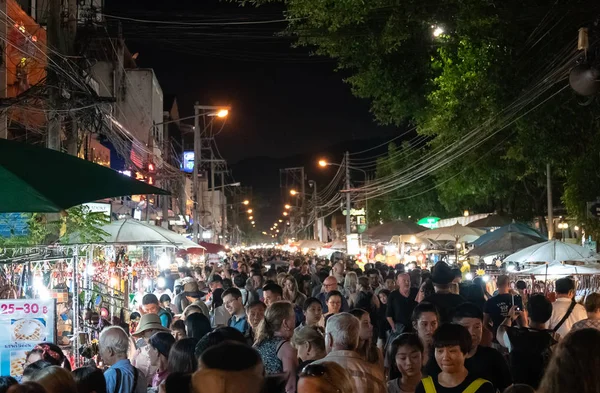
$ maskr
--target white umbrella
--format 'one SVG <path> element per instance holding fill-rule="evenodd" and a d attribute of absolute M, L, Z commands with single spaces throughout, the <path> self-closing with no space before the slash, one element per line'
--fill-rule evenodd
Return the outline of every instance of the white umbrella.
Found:
<path fill-rule="evenodd" d="M 310 249 L 315 249 L 322 248 L 324 244 L 322 242 L 315 240 L 301 240 L 298 244 L 297 248 L 301 249 L 305 249 L 303 248 Z"/>
<path fill-rule="evenodd" d="M 100 228 L 105 232 L 108 233 L 99 244 L 117 244 L 140 245 L 168 245 L 186 249 L 191 248 L 204 248 L 183 236 L 164 228 L 132 219 L 126 219 L 112 222 Z M 82 243 L 79 236 L 75 235 L 65 243 L 70 244 Z"/>
<path fill-rule="evenodd" d="M 555 240 L 552 240 L 530 246 L 509 256 L 504 259 L 505 262 L 518 262 L 523 263 L 544 262 L 548 263 L 569 261 L 590 262 L 596 261 L 600 259 L 600 255 L 584 247 Z"/>
<path fill-rule="evenodd" d="M 551 262 L 551 263 L 538 266 L 518 272 L 518 274 L 535 275 L 562 276 L 574 275 L 589 274 L 600 274 L 600 264 L 592 265 L 593 264 L 576 265 L 566 264 L 559 262 Z"/>
<path fill-rule="evenodd" d="M 416 235 L 420 237 L 438 241 L 457 241 L 471 242 L 475 240 L 485 233 L 485 231 L 475 228 L 463 226 L 458 223 L 452 226 L 433 229 L 422 232 Z"/>

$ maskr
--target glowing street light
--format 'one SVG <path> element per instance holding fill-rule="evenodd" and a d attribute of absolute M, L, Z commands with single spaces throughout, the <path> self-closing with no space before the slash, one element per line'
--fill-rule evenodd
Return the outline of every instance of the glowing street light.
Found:
<path fill-rule="evenodd" d="M 244 206 L 245 204 L 246 206 L 249 205 L 250 201 L 249 200 L 245 200 L 242 202 Z"/>
<path fill-rule="evenodd" d="M 444 34 L 444 29 L 442 27 L 438 26 L 437 25 L 434 29 L 433 34 L 434 37 L 438 37 Z"/>
<path fill-rule="evenodd" d="M 249 214 L 253 213 L 253 209 L 248 209 L 247 212 Z"/>
<path fill-rule="evenodd" d="M 217 112 L 217 117 L 222 118 L 227 117 L 229 112 L 227 109 L 222 109 Z"/>
<path fill-rule="evenodd" d="M 255 224 L 255 221 L 251 221 L 251 223 L 254 227 Z"/>
<path fill-rule="evenodd" d="M 284 217 L 285 216 L 288 216 L 288 212 L 283 212 Z"/>
<path fill-rule="evenodd" d="M 318 161 L 318 165 L 321 167 L 326 167 L 328 164 L 326 160 L 325 160 L 322 159 Z"/>
<path fill-rule="evenodd" d="M 274 227 L 277 227 L 278 224 L 276 223 L 274 223 Z"/>
<path fill-rule="evenodd" d="M 254 217 L 253 216 L 249 216 L 248 218 L 249 220 L 253 220 Z"/>
<path fill-rule="evenodd" d="M 288 210 L 291 209 L 291 205 L 287 204 L 283 207 Z"/>
<path fill-rule="evenodd" d="M 298 191 L 297 191 L 293 189 L 289 191 L 291 192 L 289 193 L 293 196 L 294 196 L 298 195 Z"/>
<path fill-rule="evenodd" d="M 280 224 L 281 223 L 284 221 L 280 219 L 278 220 Z"/>
<path fill-rule="evenodd" d="M 276 233 L 279 233 L 280 232 L 278 228 L 276 231 Z"/>

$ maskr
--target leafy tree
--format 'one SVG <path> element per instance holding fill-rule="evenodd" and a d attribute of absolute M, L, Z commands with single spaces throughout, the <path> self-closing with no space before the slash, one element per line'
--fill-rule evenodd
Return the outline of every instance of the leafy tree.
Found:
<path fill-rule="evenodd" d="M 421 152 L 420 157 L 431 154 L 436 168 L 431 174 L 373 201 L 369 210 L 385 220 L 427 210 L 421 203 L 425 200 L 432 211 L 455 213 L 465 208 L 473 210 L 503 210 L 525 219 L 545 214 L 545 171 L 547 162 L 552 166 L 555 195 L 563 200 L 570 214 L 583 219 L 585 202 L 600 194 L 600 187 L 597 176 L 600 129 L 598 123 L 599 105 L 581 106 L 565 83 L 569 68 L 575 64 L 574 41 L 578 27 L 591 23 L 600 6 L 579 0 L 563 5 L 554 1 L 478 0 L 398 1 L 390 0 L 284 0 L 289 23 L 287 33 L 297 37 L 297 45 L 311 47 L 317 55 L 327 56 L 337 60 L 337 68 L 351 74 L 346 80 L 356 96 L 369 99 L 376 120 L 384 124 L 403 124 L 407 121 L 417 125 L 419 134 L 431 138 L 427 150 Z M 377 168 L 378 179 L 415 163 L 424 165 L 424 159 L 405 161 L 405 155 L 393 153 L 381 160 Z M 436 187 L 425 199 L 419 193 L 427 182 Z M 247 1 L 256 5 L 277 2 L 273 0 Z M 438 26 L 446 32 L 435 38 L 432 33 Z M 408 195 L 420 195 L 406 203 L 401 197 Z M 459 157 L 450 162 L 443 161 L 458 152 Z M 441 207 L 434 204 L 436 192 Z M 448 149 L 457 145 L 455 152 Z"/>
<path fill-rule="evenodd" d="M 28 234 L 24 236 L 13 236 L 6 238 L 0 237 L 0 246 L 4 247 L 17 246 L 27 246 L 48 245 L 60 239 L 68 238 L 76 234 L 79 241 L 83 243 L 92 243 L 101 241 L 103 237 L 109 235 L 100 228 L 110 221 L 102 212 L 91 212 L 87 206 L 80 205 L 71 208 L 62 213 L 58 219 L 48 220 L 51 215 L 38 213 L 28 214 Z"/>

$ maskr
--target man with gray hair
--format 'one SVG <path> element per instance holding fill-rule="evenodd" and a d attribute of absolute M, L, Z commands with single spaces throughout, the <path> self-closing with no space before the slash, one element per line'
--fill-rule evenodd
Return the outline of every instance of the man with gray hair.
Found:
<path fill-rule="evenodd" d="M 145 393 L 147 389 L 146 379 L 142 372 L 133 367 L 127 357 L 130 346 L 130 340 L 127 333 L 120 326 L 110 326 L 103 330 L 100 335 L 99 342 L 99 354 L 105 364 L 111 366 L 104 374 L 107 389 L 107 393 Z"/>
<path fill-rule="evenodd" d="M 325 336 L 325 346 L 328 353 L 326 357 L 312 363 L 317 364 L 324 362 L 334 362 L 345 368 L 352 377 L 354 383 L 356 392 L 367 393 L 386 393 L 387 389 L 384 380 L 384 374 L 382 366 L 369 363 L 362 358 L 356 351 L 359 344 L 360 321 L 350 313 L 339 313 L 330 317 L 327 321 Z"/>

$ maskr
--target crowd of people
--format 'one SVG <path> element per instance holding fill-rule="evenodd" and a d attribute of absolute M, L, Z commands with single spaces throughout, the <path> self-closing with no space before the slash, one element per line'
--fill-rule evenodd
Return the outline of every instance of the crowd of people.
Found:
<path fill-rule="evenodd" d="M 98 359 L 72 371 L 68 360 L 57 345 L 42 343 L 29 353 L 21 382 L 7 376 L 0 379 L 0 393 L 222 393 L 253 392 L 320 393 L 460 393 L 526 392 L 557 393 L 571 392 L 591 393 L 600 391 L 600 380 L 595 374 L 600 364 L 600 294 L 589 294 L 582 305 L 574 301 L 576 282 L 569 276 L 555 282 L 556 298 L 552 303 L 544 293 L 530 293 L 517 281 L 514 290 L 507 275 L 496 277 L 497 293 L 489 294 L 483 281 L 463 282 L 461 272 L 440 261 L 429 271 L 416 268 L 409 271 L 402 265 L 366 264 L 362 270 L 350 258 L 329 260 L 288 254 L 272 250 L 254 250 L 227 258 L 222 264 L 193 269 L 181 268 L 177 279 L 166 284 L 171 294 L 151 293 L 142 296 L 139 312 L 133 313 L 129 324 L 106 326 L 100 334 Z"/>

